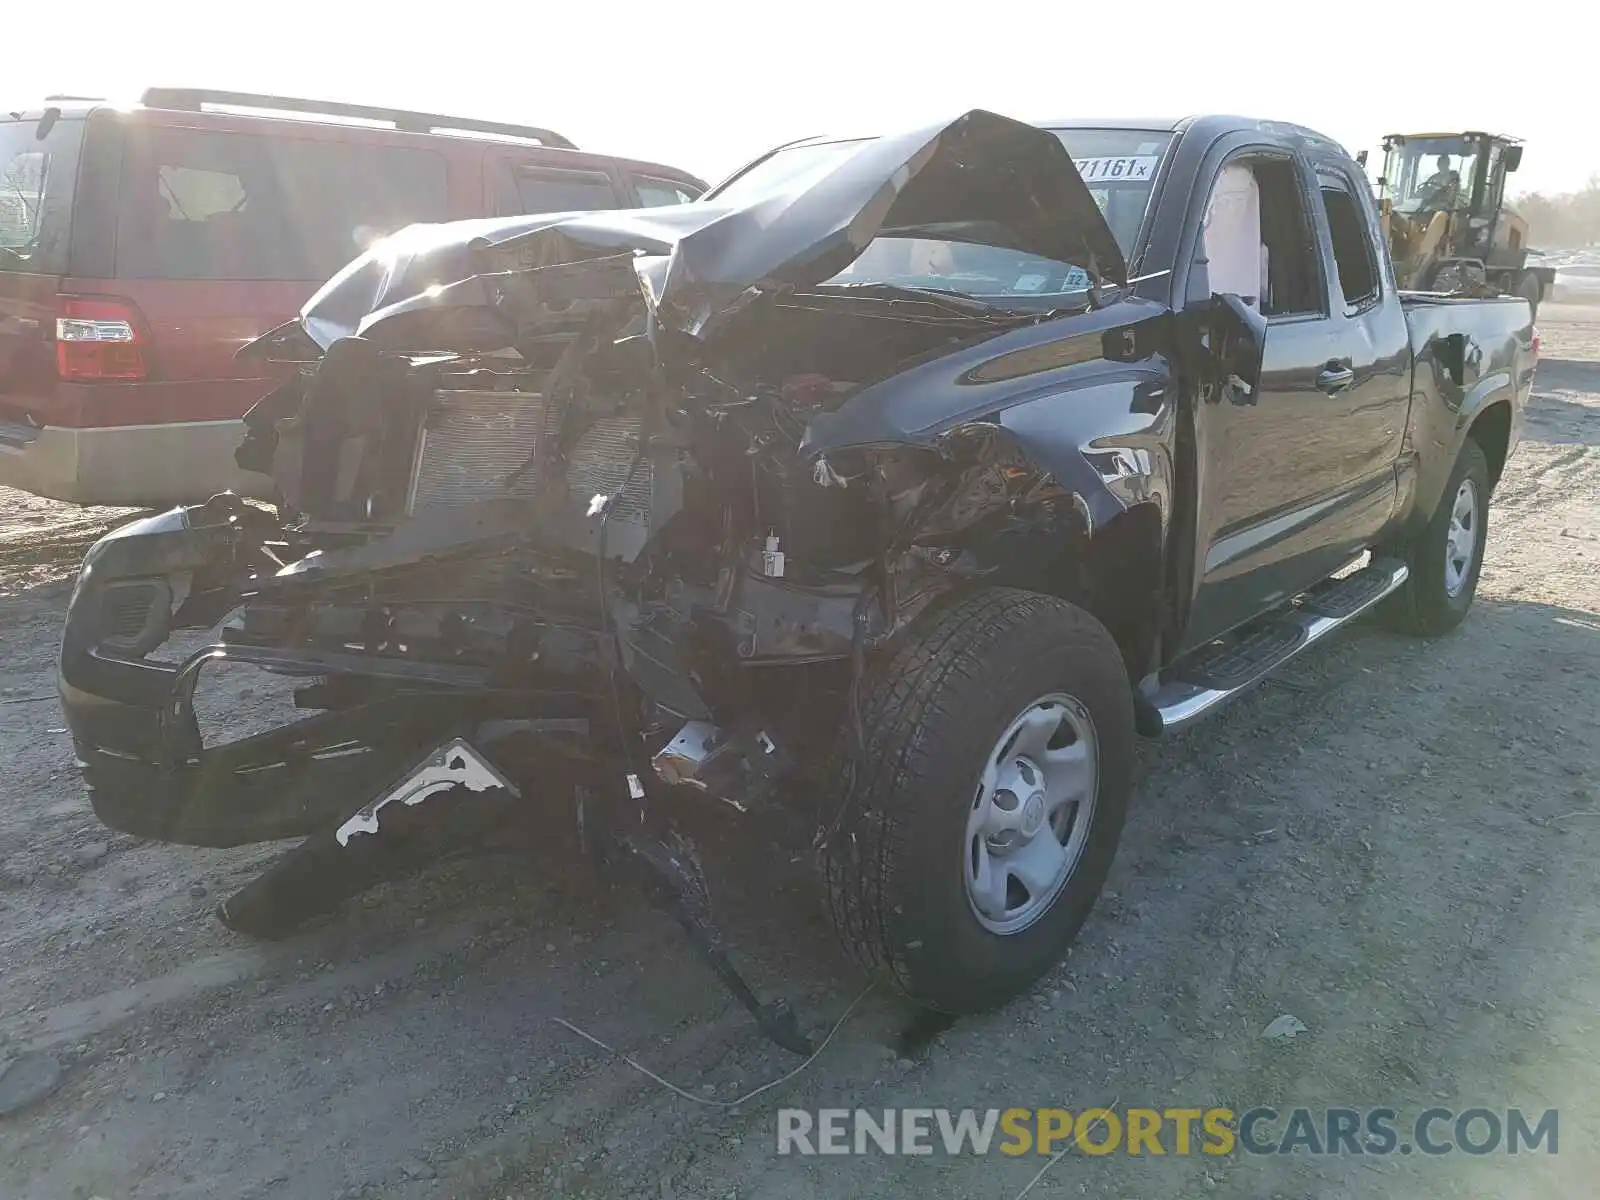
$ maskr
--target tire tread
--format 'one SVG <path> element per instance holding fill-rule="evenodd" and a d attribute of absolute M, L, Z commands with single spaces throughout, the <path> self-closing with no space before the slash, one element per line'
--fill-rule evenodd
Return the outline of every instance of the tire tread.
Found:
<path fill-rule="evenodd" d="M 865 684 L 861 708 L 864 753 L 854 754 L 852 729 L 843 732 L 833 791 L 836 826 L 821 851 L 824 892 L 830 916 L 848 952 L 858 964 L 913 1000 L 927 1002 L 894 942 L 892 894 L 898 873 L 916 868 L 908 859 L 907 837 L 921 792 L 918 780 L 938 779 L 960 737 L 949 736 L 963 719 L 951 706 L 995 679 L 995 668 L 1006 669 L 1007 653 L 1043 635 L 1117 667 L 1131 732 L 1132 707 L 1116 646 L 1102 625 L 1085 611 L 1049 595 L 1004 588 L 970 593 L 925 616 L 925 623 Z"/>

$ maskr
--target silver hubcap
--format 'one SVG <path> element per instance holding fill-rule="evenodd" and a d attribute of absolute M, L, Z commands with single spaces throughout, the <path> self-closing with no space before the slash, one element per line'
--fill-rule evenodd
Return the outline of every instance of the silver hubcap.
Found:
<path fill-rule="evenodd" d="M 1460 594 L 1469 576 L 1477 551 L 1479 524 L 1478 504 L 1475 483 L 1470 479 L 1463 479 L 1453 502 L 1448 530 L 1445 557 L 1445 585 L 1447 593 L 1452 597 Z"/>
<path fill-rule="evenodd" d="M 1072 697 L 1055 692 L 1033 702 L 1009 724 L 988 754 L 969 814 L 963 858 L 966 889 L 975 916 L 985 928 L 1002 936 L 1017 933 L 1034 923 L 1054 903 L 1082 855 L 1092 821 L 1098 781 L 1095 727 L 1086 709 Z"/>

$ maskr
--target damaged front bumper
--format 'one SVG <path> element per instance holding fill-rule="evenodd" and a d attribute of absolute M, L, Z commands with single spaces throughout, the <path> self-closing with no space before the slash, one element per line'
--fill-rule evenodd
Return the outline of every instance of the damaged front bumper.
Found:
<path fill-rule="evenodd" d="M 812 1048 L 784 1000 L 763 1003 L 731 962 L 712 919 L 697 856 L 647 818 L 645 780 L 631 766 L 627 737 L 596 689 L 515 683 L 492 669 L 356 651 L 341 654 L 240 641 L 241 592 L 258 586 L 267 530 L 255 511 L 228 496 L 130 523 L 107 535 L 88 554 L 70 603 L 59 665 L 59 690 L 95 812 L 106 825 L 141 837 L 213 848 L 297 837 L 305 841 L 218 908 L 226 925 L 254 936 L 280 937 L 372 885 L 516 824 L 532 803 L 558 803 L 561 792 L 571 794 L 579 838 L 600 862 L 633 874 L 685 929 L 695 951 L 776 1043 L 801 1054 Z M 304 681 L 295 702 L 321 710 L 260 735 L 208 746 L 195 709 L 196 688 L 207 666 L 238 662 Z M 656 759 L 661 783 L 742 789 L 772 774 L 780 757 L 764 734 L 741 765 L 745 738 L 690 720 L 683 735 L 666 741 Z M 230 611 L 221 639 L 168 663 L 147 656 L 176 629 L 203 627 Z M 603 667 L 597 640 L 591 667 Z"/>
<path fill-rule="evenodd" d="M 619 779 L 630 773 L 723 800 L 742 810 L 772 787 L 790 761 L 765 730 L 708 704 L 688 663 L 685 629 L 619 601 L 608 629 L 546 628 L 539 635 L 513 623 L 474 660 L 446 661 L 409 613 L 384 608 L 385 632 L 372 634 L 373 605 L 294 604 L 264 590 L 262 574 L 274 528 L 265 513 L 225 495 L 203 505 L 144 518 L 114 530 L 90 549 L 69 605 L 59 661 L 60 696 L 95 812 L 111 828 L 149 839 L 220 848 L 325 833 L 383 795 L 412 764 L 419 748 L 464 738 L 510 778 L 541 776 L 554 760 Z M 730 581 L 724 620 L 691 632 L 721 639 L 730 662 L 835 660 L 847 657 L 852 642 L 882 635 L 882 620 L 863 617 L 860 586 L 803 586 L 751 575 Z M 241 663 L 294 680 L 298 717 L 260 734 L 217 745 L 204 735 L 194 699 L 207 670 Z M 221 621 L 220 636 L 166 661 L 150 655 L 183 630 L 209 629 Z M 625 682 L 627 717 L 621 718 L 605 680 L 614 669 Z M 376 559 L 387 553 L 381 540 L 362 549 Z M 393 642 L 398 635 L 419 638 L 412 647 Z"/>
<path fill-rule="evenodd" d="M 147 657 L 177 629 L 209 627 L 239 603 L 240 592 L 260 558 L 267 529 L 261 512 L 225 496 L 207 504 L 140 519 L 109 533 L 88 553 L 69 606 L 59 661 L 60 696 L 95 811 L 107 826 L 146 838 L 210 847 L 310 836 L 348 818 L 392 782 L 420 746 L 469 733 L 515 762 L 520 742 L 585 735 L 590 707 L 583 696 L 494 686 L 486 671 L 396 659 L 242 643 L 224 637 L 172 662 Z M 239 662 L 305 681 L 296 705 L 317 710 L 265 733 L 216 746 L 205 741 L 195 709 L 196 688 L 208 666 Z"/>

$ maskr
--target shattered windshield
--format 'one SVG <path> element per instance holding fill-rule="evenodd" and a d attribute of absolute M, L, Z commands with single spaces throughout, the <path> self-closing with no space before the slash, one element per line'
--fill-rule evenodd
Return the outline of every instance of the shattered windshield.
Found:
<path fill-rule="evenodd" d="M 1008 301 L 1022 301 L 1080 291 L 1090 286 L 1089 274 L 1081 267 L 1008 248 L 1003 230 L 989 235 L 979 226 L 965 225 L 940 238 L 934 230 L 918 229 L 913 237 L 903 231 L 885 230 L 850 267 L 826 282 L 827 287 L 881 283 Z M 1125 256 L 1131 259 L 1153 191 L 1157 168 L 1173 137 L 1169 132 L 1125 129 L 1059 129 L 1051 131 L 1064 143 Z M 765 193 L 801 190 L 815 182 L 868 142 L 868 138 L 802 144 L 781 148 L 723 184 L 706 198 L 713 203 L 745 203 Z"/>

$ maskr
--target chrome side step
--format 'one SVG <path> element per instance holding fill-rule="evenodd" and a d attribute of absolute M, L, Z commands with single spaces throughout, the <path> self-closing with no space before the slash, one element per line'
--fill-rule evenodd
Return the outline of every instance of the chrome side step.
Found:
<path fill-rule="evenodd" d="M 1136 709 L 1139 733 L 1155 738 L 1177 732 L 1201 720 L 1311 646 L 1376 605 L 1407 582 L 1409 568 L 1399 560 L 1381 559 L 1345 578 L 1327 580 L 1298 599 L 1289 611 L 1265 621 L 1241 639 L 1234 654 L 1213 655 L 1213 659 L 1230 658 L 1226 685 L 1210 677 L 1205 670 L 1186 670 L 1182 662 L 1136 694 Z M 1252 640 L 1264 647 L 1268 656 L 1257 662 L 1238 661 L 1238 652 L 1247 653 Z"/>

